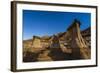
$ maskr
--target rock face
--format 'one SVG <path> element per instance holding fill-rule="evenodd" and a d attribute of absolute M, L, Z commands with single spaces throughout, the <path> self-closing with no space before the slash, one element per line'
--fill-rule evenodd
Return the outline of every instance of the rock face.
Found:
<path fill-rule="evenodd" d="M 85 41 L 82 36 L 81 33 L 79 26 L 80 28 L 80 22 L 76 20 L 75 20 L 72 25 L 68 28 L 68 33 L 69 31 L 71 35 L 70 36 L 71 39 L 69 44 L 72 49 L 72 57 L 75 59 L 82 59 L 80 58 L 88 59 L 89 57 L 90 56 L 86 55 L 85 48 L 88 49 L 89 48 L 85 42 Z"/>
<path fill-rule="evenodd" d="M 91 28 L 89 26 L 88 28 L 82 31 L 81 32 L 82 36 L 87 42 L 88 47 L 91 48 Z"/>
<path fill-rule="evenodd" d="M 91 57 L 91 33 L 90 28 L 88 28 L 85 30 L 81 31 L 80 28 L 81 24 L 78 20 L 74 20 L 70 27 L 66 30 L 68 31 L 62 32 L 61 32 L 52 36 L 42 36 L 44 37 L 33 36 L 33 39 L 24 41 L 23 46 L 24 51 L 23 52 L 23 62 L 27 62 L 42 61 L 52 61 L 67 60 L 73 60 L 86 59 L 90 59 Z"/>
<path fill-rule="evenodd" d="M 56 48 L 54 49 L 60 48 L 59 38 L 58 37 L 54 35 L 51 39 L 50 48 Z"/>
<path fill-rule="evenodd" d="M 64 54 L 62 50 L 61 49 L 59 39 L 58 37 L 54 35 L 51 40 L 51 41 L 50 45 L 48 49 L 50 49 L 49 57 L 50 55 L 52 59 L 55 60 L 60 60 L 64 59 Z"/>
<path fill-rule="evenodd" d="M 41 40 L 40 37 L 34 36 L 33 39 L 32 47 L 37 48 L 42 48 L 41 44 Z"/>

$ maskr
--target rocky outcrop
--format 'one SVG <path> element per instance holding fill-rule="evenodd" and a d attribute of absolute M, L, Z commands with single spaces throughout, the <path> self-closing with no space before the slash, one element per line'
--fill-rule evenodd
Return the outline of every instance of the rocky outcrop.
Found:
<path fill-rule="evenodd" d="M 23 41 L 23 50 L 24 48 L 23 57 L 23 61 L 26 62 L 42 61 L 53 61 L 66 60 L 70 60 L 85 59 L 90 59 L 91 57 L 91 33 L 90 28 L 88 28 L 85 30 L 81 31 L 80 29 L 81 23 L 79 21 L 75 20 L 74 21 L 71 25 L 67 30 L 68 31 L 58 33 L 52 36 L 45 36 L 41 37 L 37 36 L 32 36 L 34 37 L 30 40 L 27 40 Z"/>

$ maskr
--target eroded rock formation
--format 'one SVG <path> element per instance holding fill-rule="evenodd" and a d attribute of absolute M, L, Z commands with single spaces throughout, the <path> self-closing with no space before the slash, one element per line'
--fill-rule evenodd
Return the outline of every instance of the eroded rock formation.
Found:
<path fill-rule="evenodd" d="M 90 59 L 91 57 L 91 33 L 90 28 L 87 29 L 83 31 L 80 30 L 81 23 L 77 20 L 75 19 L 71 25 L 65 32 L 61 32 L 52 36 L 42 36 L 44 37 L 33 36 L 33 39 L 29 40 L 23 41 L 23 50 L 24 48 L 23 57 L 23 61 L 26 62 L 42 61 L 51 61 L 66 60 L 70 60 L 85 59 Z"/>

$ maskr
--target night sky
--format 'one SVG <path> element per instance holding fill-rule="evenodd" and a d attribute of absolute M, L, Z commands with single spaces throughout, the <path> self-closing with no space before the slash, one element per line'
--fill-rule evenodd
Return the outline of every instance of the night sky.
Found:
<path fill-rule="evenodd" d="M 81 27 L 80 25 L 81 30 L 83 30 L 87 28 L 91 25 L 91 14 L 89 13 L 84 13 L 68 12 L 61 12 L 45 11 L 41 11 L 27 10 L 23 10 L 23 38 L 24 40 L 29 39 L 31 39 L 34 35 L 37 36 L 41 36 L 39 37 L 47 35 L 52 36 L 50 35 L 56 34 L 60 32 L 65 32 L 69 26 L 70 26 L 74 19 L 76 19 L 80 21 L 81 23 Z"/>

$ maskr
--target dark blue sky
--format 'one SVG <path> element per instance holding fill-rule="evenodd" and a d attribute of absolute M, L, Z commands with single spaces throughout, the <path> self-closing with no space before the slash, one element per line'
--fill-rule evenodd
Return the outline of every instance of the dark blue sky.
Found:
<path fill-rule="evenodd" d="M 89 13 L 84 13 L 68 12 L 57 12 L 45 11 L 41 11 L 27 10 L 23 10 L 23 39 L 26 40 L 24 39 L 29 39 L 33 37 L 31 36 L 37 35 L 35 36 L 40 36 L 49 35 L 49 36 L 57 33 L 66 31 L 66 29 L 70 26 L 74 19 L 78 19 L 81 23 L 81 27 L 80 25 L 81 30 L 83 30 L 87 28 L 91 25 L 91 14 Z"/>

